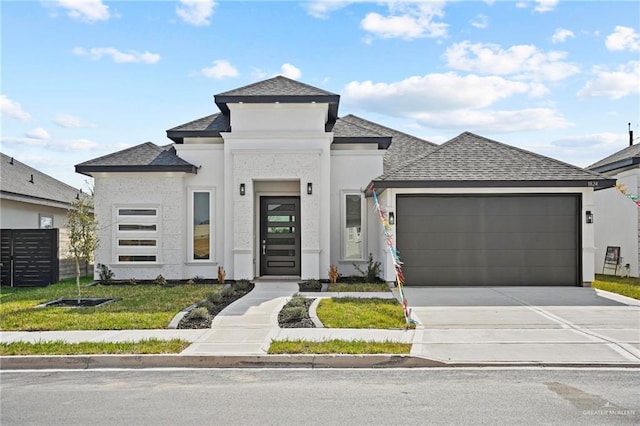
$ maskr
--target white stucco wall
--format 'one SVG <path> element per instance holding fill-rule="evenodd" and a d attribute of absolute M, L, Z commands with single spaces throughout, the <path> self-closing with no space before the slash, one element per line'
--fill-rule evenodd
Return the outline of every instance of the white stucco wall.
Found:
<path fill-rule="evenodd" d="M 334 150 L 331 153 L 331 254 L 330 262 L 338 267 L 339 273 L 344 276 L 361 275 L 353 266 L 355 262 L 362 270 L 366 270 L 368 254 L 372 253 L 374 261 L 380 261 L 384 266 L 383 252 L 379 244 L 382 229 L 377 215 L 373 208 L 373 203 L 371 199 L 367 199 L 363 219 L 364 236 L 363 241 L 363 261 L 344 260 L 343 245 L 343 222 L 344 196 L 345 192 L 359 191 L 363 193 L 370 181 L 383 173 L 383 164 L 384 150 L 370 149 Z M 324 271 L 323 278 L 327 278 L 328 271 Z"/>
<path fill-rule="evenodd" d="M 179 279 L 187 277 L 184 270 L 185 256 L 185 234 L 186 214 L 184 173 L 115 173 L 109 174 L 95 173 L 95 211 L 98 224 L 98 233 L 100 245 L 96 253 L 96 264 L 102 263 L 108 266 L 115 274 L 115 279 L 155 279 L 159 274 L 168 279 Z M 116 214 L 115 210 L 117 206 L 135 207 L 139 208 L 150 207 L 159 208 L 159 217 L 158 230 L 159 234 L 158 261 L 154 264 L 118 263 L 115 250 Z"/>
<path fill-rule="evenodd" d="M 640 209 L 628 198 L 614 188 L 595 191 L 595 202 L 594 219 L 596 234 L 596 250 L 595 254 L 596 262 L 596 273 L 602 273 L 607 246 L 619 246 L 623 265 L 628 263 L 630 267 L 630 276 L 639 277 Z M 613 175 L 618 184 L 624 184 L 628 192 L 636 195 L 640 194 L 640 169 L 632 169 Z M 615 269 L 606 268 L 605 273 L 614 275 Z M 623 268 L 618 268 L 618 275 L 623 275 Z"/>
<path fill-rule="evenodd" d="M 40 216 L 44 216 L 53 217 L 53 228 L 66 228 L 67 224 L 67 209 L 59 207 L 52 206 L 7 199 L 0 199 L 0 228 L 5 229 L 40 229 Z"/>
<path fill-rule="evenodd" d="M 596 266 L 595 228 L 594 224 L 587 224 L 585 219 L 586 211 L 595 211 L 594 188 L 560 188 L 434 188 L 412 189 L 388 189 L 384 191 L 380 198 L 381 205 L 387 208 L 387 212 L 396 212 L 396 196 L 400 194 L 435 194 L 439 195 L 448 194 L 458 195 L 471 194 L 547 194 L 551 193 L 566 194 L 581 194 L 582 207 L 578 221 L 581 226 L 582 244 L 582 277 L 583 285 L 589 286 L 595 279 Z M 394 282 L 395 276 L 391 255 L 386 255 L 385 280 Z M 395 224 L 392 228 L 395 237 Z"/>

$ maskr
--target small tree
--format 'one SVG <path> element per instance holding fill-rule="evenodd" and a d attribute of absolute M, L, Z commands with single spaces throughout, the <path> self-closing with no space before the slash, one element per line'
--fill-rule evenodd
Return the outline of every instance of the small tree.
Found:
<path fill-rule="evenodd" d="M 76 268 L 76 281 L 78 293 L 78 305 L 80 302 L 81 297 L 80 278 L 80 265 L 81 261 L 89 262 L 93 261 L 94 253 L 98 246 L 97 229 L 97 222 L 93 213 L 93 197 L 81 196 L 72 202 L 72 208 L 68 212 L 67 216 L 68 220 L 69 246 L 69 251 L 75 262 Z"/>

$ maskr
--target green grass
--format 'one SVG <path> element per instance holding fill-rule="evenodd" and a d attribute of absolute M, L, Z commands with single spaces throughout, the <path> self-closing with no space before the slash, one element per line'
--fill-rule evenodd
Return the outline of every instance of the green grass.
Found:
<path fill-rule="evenodd" d="M 411 344 L 391 342 L 369 342 L 360 340 L 354 341 L 348 341 L 335 339 L 319 342 L 314 342 L 299 340 L 272 341 L 268 351 L 269 354 L 406 354 L 410 353 L 411 348 Z"/>
<path fill-rule="evenodd" d="M 9 331 L 81 330 L 92 330 L 153 329 L 166 328 L 170 321 L 179 311 L 192 304 L 203 299 L 208 294 L 220 290 L 223 286 L 201 285 L 157 286 L 150 285 L 100 286 L 82 287 L 81 296 L 89 298 L 119 298 L 119 300 L 100 307 L 75 309 L 71 308 L 33 308 L 39 304 L 59 298 L 75 298 L 78 293 L 74 278 L 42 288 L 20 288 L 2 287 L 0 302 L 0 330 Z M 82 285 L 92 282 L 92 278 L 83 278 Z"/>
<path fill-rule="evenodd" d="M 623 277 L 604 275 L 596 274 L 596 280 L 593 282 L 592 287 L 640 300 L 640 278 L 631 277 L 623 278 Z"/>
<path fill-rule="evenodd" d="M 98 354 L 170 354 L 179 353 L 189 346 L 189 342 L 178 339 L 167 340 L 149 339 L 136 342 L 122 342 L 118 343 L 102 342 L 90 342 L 68 343 L 61 341 L 54 341 L 31 343 L 26 342 L 0 343 L 0 355 L 75 355 Z"/>
<path fill-rule="evenodd" d="M 327 291 L 332 292 L 386 292 L 390 291 L 389 286 L 385 283 L 355 283 L 351 284 L 343 283 L 337 283 L 335 284 L 329 284 Z"/>
<path fill-rule="evenodd" d="M 396 329 L 405 328 L 406 323 L 401 305 L 394 299 L 368 298 L 348 298 L 336 298 L 322 299 L 319 304 L 317 310 L 318 317 L 325 327 L 330 328 L 362 328 L 385 329 Z"/>

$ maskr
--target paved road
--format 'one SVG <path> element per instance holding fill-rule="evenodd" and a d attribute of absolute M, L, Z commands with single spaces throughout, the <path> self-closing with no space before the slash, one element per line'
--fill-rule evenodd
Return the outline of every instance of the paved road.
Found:
<path fill-rule="evenodd" d="M 317 370 L 259 369 L 209 370 L 145 370 L 0 372 L 2 386 L 0 423 L 4 426 L 19 425 L 158 425 L 223 424 L 227 425 L 300 424 L 398 425 L 421 424 L 640 424 L 640 370 L 608 369 L 458 369 Z"/>

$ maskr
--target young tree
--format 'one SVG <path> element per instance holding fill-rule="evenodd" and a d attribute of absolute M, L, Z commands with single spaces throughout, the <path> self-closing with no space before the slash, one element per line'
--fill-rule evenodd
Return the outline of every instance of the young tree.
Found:
<path fill-rule="evenodd" d="M 68 212 L 69 251 L 75 262 L 76 268 L 76 281 L 78 293 L 78 304 L 80 304 L 81 295 L 80 280 L 80 265 L 81 261 L 91 262 L 99 242 L 97 236 L 97 223 L 93 211 L 93 197 L 82 195 L 72 202 L 72 208 Z"/>

